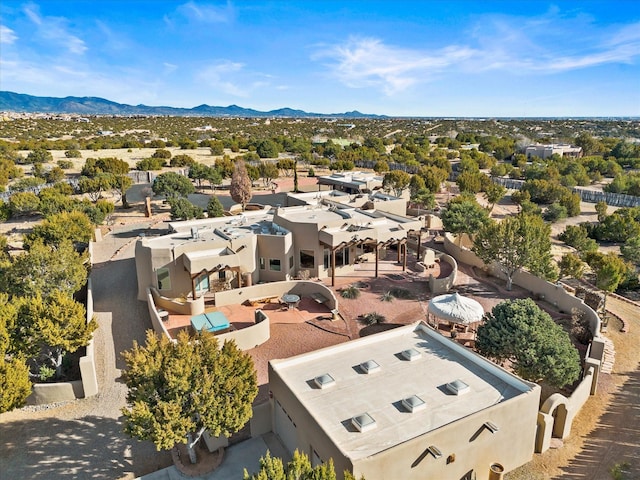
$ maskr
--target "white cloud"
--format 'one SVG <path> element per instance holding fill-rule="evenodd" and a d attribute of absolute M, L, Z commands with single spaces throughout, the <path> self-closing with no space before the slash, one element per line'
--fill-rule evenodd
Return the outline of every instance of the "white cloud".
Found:
<path fill-rule="evenodd" d="M 197 3 L 193 1 L 190 1 L 177 7 L 176 12 L 192 21 L 206 23 L 226 23 L 231 21 L 235 16 L 235 10 L 231 2 L 227 2 L 226 4 L 221 6 L 209 4 Z"/>
<path fill-rule="evenodd" d="M 163 65 L 164 73 L 166 74 L 170 74 L 177 70 L 178 66 L 174 64 L 168 62 L 164 62 Z"/>
<path fill-rule="evenodd" d="M 316 54 L 314 58 L 328 58 L 335 61 L 329 65 L 333 75 L 344 84 L 354 88 L 374 86 L 380 87 L 388 96 L 400 92 L 434 74 L 465 61 L 475 54 L 471 48 L 452 45 L 434 52 L 425 52 L 419 50 L 386 45 L 381 40 L 373 38 L 352 38 L 344 45 L 338 45 L 332 46 Z"/>
<path fill-rule="evenodd" d="M 224 60 L 208 66 L 198 72 L 195 77 L 196 81 L 200 82 L 219 92 L 242 98 L 249 98 L 254 91 L 271 85 L 272 76 L 258 72 L 247 70 L 245 64 L 228 60 Z"/>
<path fill-rule="evenodd" d="M 311 59 L 324 61 L 330 75 L 351 88 L 375 88 L 390 96 L 403 92 L 415 85 L 428 82 L 442 76 L 455 74 L 472 75 L 488 71 L 502 71 L 514 74 L 553 74 L 617 63 L 634 63 L 640 56 L 640 23 L 600 27 L 590 16 L 582 14 L 568 15 L 554 7 L 544 14 L 536 17 L 522 17 L 503 15 L 486 15 L 478 18 L 475 24 L 467 28 L 468 37 L 460 36 L 455 44 L 445 44 L 435 49 L 392 45 L 379 38 L 365 38 L 351 37 L 344 42 L 319 47 Z"/>
<path fill-rule="evenodd" d="M 81 55 L 88 49 L 83 40 L 68 31 L 67 23 L 67 19 L 62 17 L 44 17 L 40 14 L 39 7 L 35 4 L 31 3 L 26 5 L 23 10 L 29 19 L 35 24 L 38 35 L 48 42 L 52 42 L 62 46 L 72 53 L 77 55 Z"/>
<path fill-rule="evenodd" d="M 0 25 L 0 44 L 13 44 L 18 38 L 13 30 L 3 25 Z"/>

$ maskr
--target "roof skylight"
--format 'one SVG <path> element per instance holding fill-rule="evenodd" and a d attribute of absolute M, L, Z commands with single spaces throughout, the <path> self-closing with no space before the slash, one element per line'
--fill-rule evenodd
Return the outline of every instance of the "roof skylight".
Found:
<path fill-rule="evenodd" d="M 376 372 L 381 370 L 380 365 L 376 362 L 373 360 L 369 360 L 360 364 L 360 367 L 364 373 L 369 374 Z"/>
<path fill-rule="evenodd" d="M 361 432 L 365 432 L 370 430 L 376 428 L 376 421 L 369 414 L 365 412 L 365 413 L 358 415 L 354 416 L 351 420 L 352 425 L 356 428 Z"/>
<path fill-rule="evenodd" d="M 330 374 L 327 373 L 314 378 L 314 382 L 317 386 L 318 388 L 322 389 L 327 388 L 334 385 L 336 383 L 334 379 Z"/>
<path fill-rule="evenodd" d="M 419 359 L 421 356 L 420 352 L 412 348 L 408 348 L 410 349 L 402 350 L 401 354 L 405 359 L 409 361 L 413 361 Z"/>
<path fill-rule="evenodd" d="M 455 395 L 460 395 L 468 393 L 470 389 L 469 385 L 459 379 L 456 380 L 448 383 L 447 382 L 446 387 L 448 391 Z"/>
<path fill-rule="evenodd" d="M 426 408 L 426 403 L 420 397 L 416 395 L 412 395 L 412 396 L 402 399 L 402 404 L 404 408 L 408 411 L 412 413 Z"/>

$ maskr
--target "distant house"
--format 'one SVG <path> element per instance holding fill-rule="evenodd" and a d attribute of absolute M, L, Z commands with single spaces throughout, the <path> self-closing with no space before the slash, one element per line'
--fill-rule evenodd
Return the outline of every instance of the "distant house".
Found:
<path fill-rule="evenodd" d="M 308 454 L 314 465 L 333 459 L 337 472 L 348 470 L 358 479 L 362 474 L 367 480 L 386 479 L 437 479 L 486 480 L 511 470 L 531 460 L 536 436 L 540 389 L 538 385 L 524 381 L 429 328 L 422 322 L 282 360 L 272 360 L 269 364 L 269 387 L 272 400 L 272 427 L 289 453 L 297 449 Z"/>
<path fill-rule="evenodd" d="M 583 152 L 581 147 L 577 147 L 566 144 L 553 144 L 545 145 L 537 144 L 526 147 L 525 154 L 528 159 L 535 157 L 545 159 L 550 157 L 555 154 L 565 157 L 577 158 L 582 157 Z"/>
<path fill-rule="evenodd" d="M 347 193 L 365 193 L 372 192 L 373 190 L 382 188 L 383 181 L 383 177 L 373 173 L 361 172 L 352 172 L 334 173 L 327 176 L 318 176 L 318 182 L 319 188 L 323 185 L 327 185 L 336 190 L 343 191 Z"/>

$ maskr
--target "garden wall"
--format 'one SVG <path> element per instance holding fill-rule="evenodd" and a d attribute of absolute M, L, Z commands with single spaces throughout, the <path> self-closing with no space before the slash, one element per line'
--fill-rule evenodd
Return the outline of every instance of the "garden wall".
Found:
<path fill-rule="evenodd" d="M 215 336 L 223 343 L 227 340 L 234 340 L 239 349 L 245 351 L 256 347 L 267 341 L 270 337 L 270 322 L 268 317 L 263 311 L 259 309 L 255 311 L 255 324 L 251 326 Z"/>
<path fill-rule="evenodd" d="M 245 287 L 237 289 L 223 291 L 215 293 L 215 302 L 216 306 L 222 306 L 236 304 L 241 304 L 251 299 L 274 296 L 280 296 L 287 293 L 297 294 L 301 297 L 309 297 L 313 293 L 321 293 L 327 300 L 326 305 L 329 309 L 333 309 L 337 308 L 337 299 L 332 291 L 321 283 L 313 281 L 299 281 L 288 281 L 272 282 Z"/>
<path fill-rule="evenodd" d="M 536 443 L 536 452 L 540 453 L 549 448 L 551 436 L 564 439 L 569 435 L 573 419 L 590 395 L 595 394 L 600 371 L 600 366 L 604 357 L 604 341 L 600 334 L 601 320 L 594 310 L 589 307 L 580 299 L 566 292 L 560 285 L 554 284 L 526 272 L 518 272 L 513 279 L 513 283 L 529 291 L 532 296 L 550 303 L 563 312 L 570 313 L 573 308 L 577 308 L 584 313 L 594 337 L 588 349 L 584 359 L 584 375 L 582 380 L 568 399 L 560 394 L 554 394 L 545 401 L 538 415 L 538 429 Z M 505 279 L 504 275 L 495 265 L 487 266 L 469 249 L 456 244 L 454 235 L 447 233 L 444 240 L 445 250 L 459 261 L 483 269 L 495 277 Z"/>

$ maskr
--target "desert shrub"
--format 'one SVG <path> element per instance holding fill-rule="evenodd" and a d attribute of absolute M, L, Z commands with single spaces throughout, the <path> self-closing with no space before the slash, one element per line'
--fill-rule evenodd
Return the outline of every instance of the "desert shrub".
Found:
<path fill-rule="evenodd" d="M 384 302 L 391 302 L 395 298 L 391 292 L 389 290 L 381 295 L 380 300 Z"/>
<path fill-rule="evenodd" d="M 136 163 L 136 169 L 140 171 L 146 171 L 161 170 L 165 165 L 165 159 L 161 158 L 146 158 Z"/>
<path fill-rule="evenodd" d="M 389 292 L 393 297 L 401 299 L 409 299 L 413 297 L 413 295 L 410 290 L 400 287 L 394 287 Z"/>
<path fill-rule="evenodd" d="M 378 312 L 369 312 L 359 317 L 359 321 L 367 326 L 376 324 L 380 324 L 386 322 L 386 317 Z"/>
<path fill-rule="evenodd" d="M 73 162 L 69 160 L 58 160 L 57 163 L 58 167 L 59 167 L 64 170 L 67 169 L 71 169 L 73 166 Z"/>
<path fill-rule="evenodd" d="M 347 287 L 341 291 L 341 296 L 346 299 L 357 299 L 360 295 L 360 291 L 356 286 L 352 285 L 348 286 L 350 287 Z"/>

